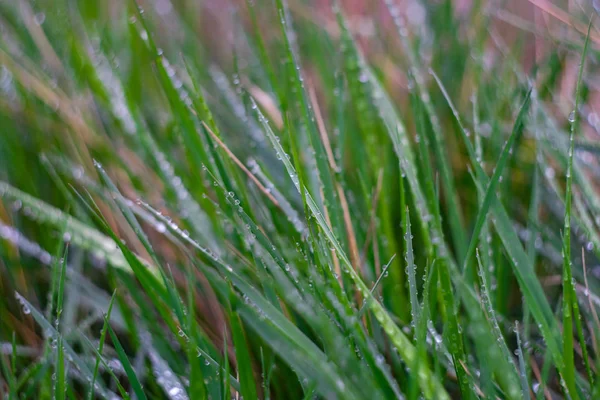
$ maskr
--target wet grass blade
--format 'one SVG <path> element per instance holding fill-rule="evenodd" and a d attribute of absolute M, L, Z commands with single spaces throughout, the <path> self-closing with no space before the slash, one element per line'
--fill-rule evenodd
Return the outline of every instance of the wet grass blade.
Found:
<path fill-rule="evenodd" d="M 410 214 L 407 206 L 405 213 L 404 228 L 404 239 L 406 250 L 405 260 L 407 264 L 406 268 L 406 272 L 408 276 L 408 281 L 411 307 L 412 325 L 415 330 L 418 325 L 419 327 L 420 315 L 420 307 L 418 299 L 416 276 L 416 266 L 414 260 L 414 256 L 412 244 L 413 237 L 411 231 Z M 414 332 L 415 336 L 416 332 Z"/>
<path fill-rule="evenodd" d="M 110 336 L 113 343 L 119 359 L 123 365 L 133 391 L 138 399 L 143 400 L 147 399 L 141 384 L 117 336 L 111 327 L 109 322 L 106 322 L 105 322 Z"/>
<path fill-rule="evenodd" d="M 63 337 L 60 334 L 57 339 L 51 339 L 57 343 L 53 342 L 52 347 L 56 346 L 56 364 L 54 376 L 54 399 L 65 399 L 67 389 L 66 374 L 66 367 L 64 353 Z M 58 282 L 57 289 L 55 294 L 57 299 L 56 304 L 55 327 L 58 329 L 60 323 L 63 309 L 66 274 L 68 251 L 68 247 L 65 247 L 62 257 L 58 262 L 56 266 L 58 270 Z"/>
<path fill-rule="evenodd" d="M 113 306 L 116 296 L 116 290 L 112 296 L 105 316 L 103 326 L 101 332 L 100 339 L 98 345 L 96 360 L 90 385 L 90 391 L 88 396 L 88 400 L 93 400 L 94 392 L 93 388 L 95 387 L 101 360 L 101 356 L 104 346 L 106 335 L 108 329 L 107 325 L 111 315 Z"/>
<path fill-rule="evenodd" d="M 258 399 L 249 349 L 246 343 L 246 336 L 239 318 L 234 312 L 230 312 L 229 317 L 231 328 L 233 342 L 235 350 L 238 374 L 240 385 L 240 393 L 244 399 L 253 400 Z"/>
<path fill-rule="evenodd" d="M 577 396 L 576 377 L 577 372 L 574 359 L 573 320 L 577 321 L 576 326 L 582 348 L 584 362 L 590 383 L 593 382 L 585 341 L 583 334 L 576 291 L 574 287 L 572 270 L 571 247 L 571 223 L 573 168 L 574 137 L 579 119 L 579 109 L 582 87 L 582 80 L 592 24 L 590 20 L 580 63 L 577 81 L 573 114 L 569 138 L 568 157 L 568 162 L 566 174 L 565 203 L 565 212 L 563 238 L 563 352 L 565 359 L 565 367 L 562 374 L 568 395 L 574 398 Z"/>
<path fill-rule="evenodd" d="M 530 386 L 528 382 L 527 375 L 527 368 L 525 364 L 525 356 L 523 353 L 522 345 L 519 330 L 519 326 L 518 321 L 515 326 L 515 331 L 517 339 L 517 357 L 518 355 L 520 377 L 523 395 L 523 399 L 529 400 L 531 399 L 530 392 Z"/>

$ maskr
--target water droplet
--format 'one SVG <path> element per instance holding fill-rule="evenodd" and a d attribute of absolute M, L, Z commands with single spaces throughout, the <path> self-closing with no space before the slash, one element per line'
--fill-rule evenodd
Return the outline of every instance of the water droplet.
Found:
<path fill-rule="evenodd" d="M 42 25 L 45 21 L 46 17 L 45 13 L 41 12 L 38 13 L 34 15 L 34 22 L 38 25 Z"/>

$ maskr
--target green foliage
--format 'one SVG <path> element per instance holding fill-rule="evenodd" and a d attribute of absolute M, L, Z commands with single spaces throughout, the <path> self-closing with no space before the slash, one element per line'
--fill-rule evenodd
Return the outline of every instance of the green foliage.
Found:
<path fill-rule="evenodd" d="M 289 0 L 205 1 L 37 1 L 0 1 L 0 280 L 0 392 L 6 399 L 232 399 L 467 399 L 598 398 L 599 318 L 600 205 L 596 135 L 600 128 L 593 89 L 597 78 L 598 37 L 592 20 L 586 37 L 584 13 L 574 9 L 560 31 L 539 23 L 550 9 L 554 17 L 568 15 L 557 8 L 532 3 L 535 19 L 492 2 L 426 1 L 366 2 L 362 13 L 347 4 Z M 495 22 L 501 19 L 512 26 L 510 34 Z"/>

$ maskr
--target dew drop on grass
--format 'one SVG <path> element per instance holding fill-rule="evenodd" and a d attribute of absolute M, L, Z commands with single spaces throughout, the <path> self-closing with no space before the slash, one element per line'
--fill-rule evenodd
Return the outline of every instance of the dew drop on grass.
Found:
<path fill-rule="evenodd" d="M 41 12 L 38 13 L 34 15 L 34 22 L 38 25 L 42 25 L 45 21 L 46 20 L 46 16 L 45 13 Z"/>

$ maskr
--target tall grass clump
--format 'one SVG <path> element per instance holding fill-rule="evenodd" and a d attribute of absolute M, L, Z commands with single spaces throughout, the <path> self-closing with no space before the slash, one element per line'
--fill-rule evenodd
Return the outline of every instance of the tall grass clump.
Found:
<path fill-rule="evenodd" d="M 600 342 L 600 164 L 599 29 L 594 17 L 600 8 L 594 1 L 388 0 L 361 1 L 242 0 L 0 0 L 0 392 L 5 399 L 457 399 L 600 399 Z"/>

